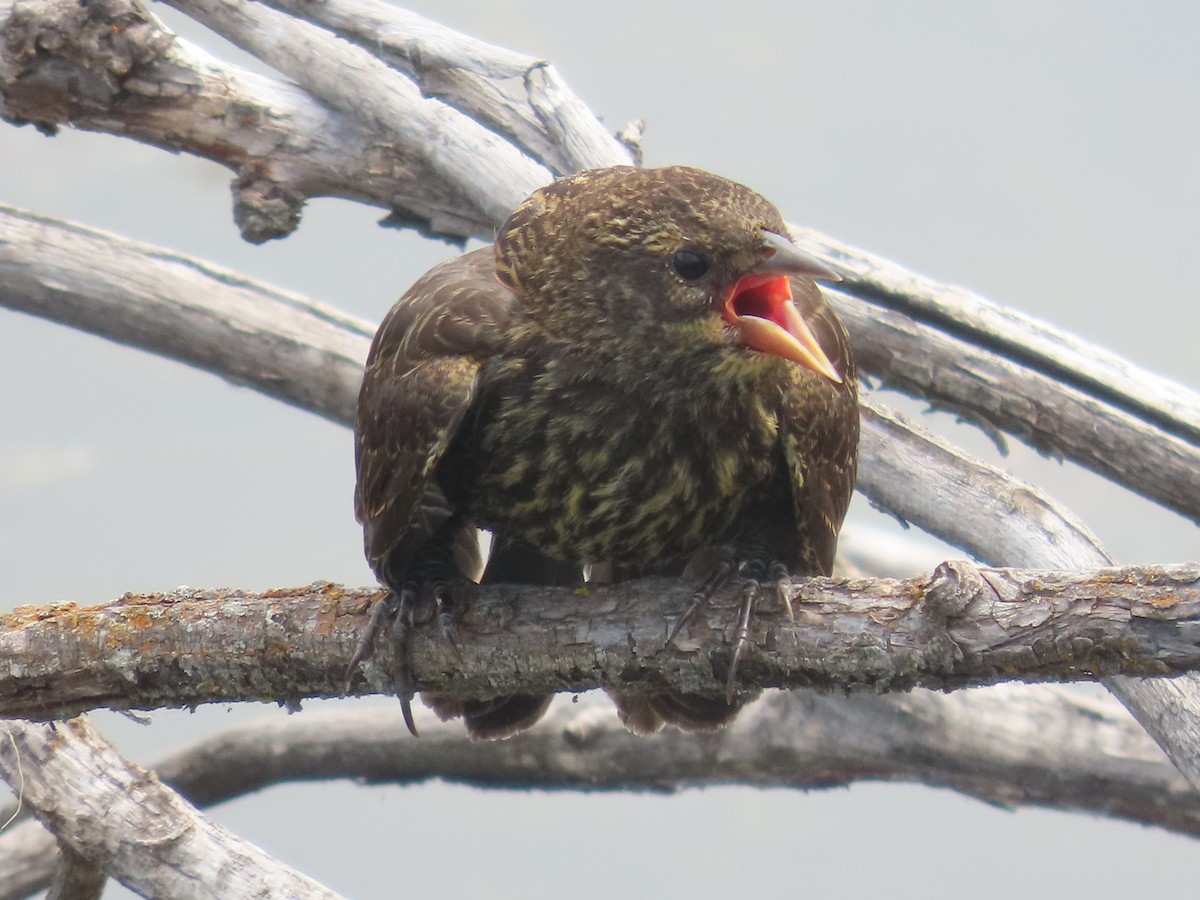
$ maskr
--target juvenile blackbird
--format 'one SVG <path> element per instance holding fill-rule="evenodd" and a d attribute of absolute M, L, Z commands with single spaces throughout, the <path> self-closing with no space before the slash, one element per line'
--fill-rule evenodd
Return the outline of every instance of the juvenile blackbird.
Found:
<path fill-rule="evenodd" d="M 481 570 L 475 528 L 491 530 L 494 543 L 483 582 L 580 584 L 585 565 L 612 577 L 704 571 L 689 614 L 730 581 L 740 586 L 741 609 L 728 662 L 726 696 L 616 695 L 620 716 L 633 731 L 655 731 L 666 721 L 689 730 L 716 730 L 752 695 L 734 693 L 734 677 L 756 598 L 766 591 L 788 605 L 781 586 L 790 575 L 829 574 L 855 475 L 858 435 L 856 374 L 844 330 L 811 279 L 838 276 L 793 246 L 778 210 L 743 185 L 691 168 L 613 167 L 562 178 L 530 196 L 504 224 L 494 245 L 437 266 L 415 283 L 389 312 L 375 336 L 361 389 L 356 428 L 356 514 L 364 529 L 366 557 L 389 593 L 376 609 L 354 665 L 368 653 L 377 630 L 389 620 L 399 659 L 396 684 L 410 731 L 413 684 L 408 647 L 416 607 L 432 598 L 451 641 L 455 611 Z M 526 696 L 467 703 L 425 696 L 442 717 L 461 714 L 472 737 L 499 738 L 524 729 L 541 717 L 550 698 Z"/>

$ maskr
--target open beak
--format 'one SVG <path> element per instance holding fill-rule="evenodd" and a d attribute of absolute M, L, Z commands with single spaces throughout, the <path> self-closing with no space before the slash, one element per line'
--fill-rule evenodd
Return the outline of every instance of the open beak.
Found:
<path fill-rule="evenodd" d="M 724 296 L 721 309 L 726 322 L 737 330 L 742 343 L 755 350 L 780 356 L 820 374 L 836 383 L 842 383 L 842 378 L 824 352 L 792 301 L 789 276 L 794 275 L 816 279 L 838 281 L 842 279 L 836 272 L 798 249 L 785 237 L 763 229 L 763 256 L 761 262 L 735 282 Z"/>

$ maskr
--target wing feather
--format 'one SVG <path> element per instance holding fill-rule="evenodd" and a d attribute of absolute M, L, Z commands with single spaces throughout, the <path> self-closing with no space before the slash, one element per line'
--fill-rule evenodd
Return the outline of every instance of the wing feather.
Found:
<path fill-rule="evenodd" d="M 843 378 L 842 385 L 824 379 L 811 383 L 811 390 L 797 389 L 789 399 L 791 407 L 782 422 L 784 450 L 791 476 L 795 515 L 803 568 L 810 574 L 831 575 L 838 534 L 850 502 L 855 482 L 859 428 L 856 371 L 846 331 L 811 280 L 792 278 L 793 295 L 798 308 L 826 354 Z"/>
<path fill-rule="evenodd" d="M 410 288 L 385 317 L 373 341 L 360 391 L 356 427 L 356 516 L 363 526 L 366 556 L 378 575 L 402 569 L 454 512 L 433 479 L 437 465 L 453 440 L 476 394 L 482 363 L 501 346 L 514 297 L 495 280 L 492 248 L 483 248 L 433 268 Z"/>

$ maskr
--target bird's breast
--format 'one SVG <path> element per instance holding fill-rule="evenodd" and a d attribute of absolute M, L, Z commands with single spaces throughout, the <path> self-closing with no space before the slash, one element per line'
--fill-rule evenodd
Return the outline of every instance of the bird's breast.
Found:
<path fill-rule="evenodd" d="M 484 374 L 477 411 L 449 461 L 459 492 L 458 500 L 479 524 L 562 559 L 585 562 L 647 563 L 677 558 L 726 539 L 748 503 L 783 464 L 778 434 L 780 391 L 758 390 L 707 375 L 704 369 L 669 379 L 614 378 L 601 367 L 540 366 L 527 361 L 498 362 Z"/>

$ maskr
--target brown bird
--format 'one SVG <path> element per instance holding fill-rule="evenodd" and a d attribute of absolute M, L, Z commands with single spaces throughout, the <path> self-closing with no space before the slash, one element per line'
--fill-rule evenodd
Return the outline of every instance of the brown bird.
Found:
<path fill-rule="evenodd" d="M 494 534 L 484 582 L 579 584 L 586 565 L 617 579 L 637 574 L 676 574 L 707 567 L 687 617 L 731 580 L 740 586 L 741 605 L 723 698 L 667 694 L 615 696 L 622 719 L 635 732 L 656 731 L 665 721 L 689 730 L 713 730 L 727 723 L 753 694 L 736 694 L 734 675 L 745 646 L 754 602 L 766 590 L 788 605 L 783 587 L 789 575 L 829 574 L 855 475 L 858 434 L 856 374 L 844 329 L 811 279 L 838 276 L 793 246 L 778 210 L 742 185 L 696 169 L 613 167 L 563 178 L 531 195 L 506 221 L 493 247 L 471 252 L 427 272 L 392 308 L 376 334 L 361 387 L 356 428 L 356 514 L 364 528 L 366 557 L 389 593 L 376 609 L 352 668 L 368 653 L 377 630 L 389 619 L 399 661 L 396 684 L 410 731 L 413 684 L 408 647 L 416 607 L 432 597 L 451 642 L 455 612 L 481 569 L 475 528 Z M 441 716 L 462 715 L 473 738 L 499 738 L 524 729 L 541 717 L 550 698 L 532 695 L 468 703 L 425 696 Z"/>

